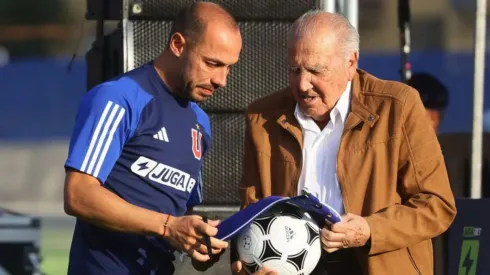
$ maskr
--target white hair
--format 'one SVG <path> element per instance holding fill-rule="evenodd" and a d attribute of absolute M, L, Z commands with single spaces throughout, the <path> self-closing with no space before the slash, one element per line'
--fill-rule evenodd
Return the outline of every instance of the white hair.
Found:
<path fill-rule="evenodd" d="M 293 24 L 290 29 L 289 36 L 289 43 L 305 37 L 314 35 L 319 30 L 316 28 L 319 24 L 334 31 L 339 46 L 340 54 L 349 59 L 354 52 L 359 52 L 359 46 L 360 40 L 358 31 L 345 17 L 340 14 L 327 12 L 320 10 L 311 10 L 298 18 Z"/>

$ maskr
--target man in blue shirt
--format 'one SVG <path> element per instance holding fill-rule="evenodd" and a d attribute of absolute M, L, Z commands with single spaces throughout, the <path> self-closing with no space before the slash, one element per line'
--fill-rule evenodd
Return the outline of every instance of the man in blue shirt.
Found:
<path fill-rule="evenodd" d="M 216 4 L 199 2 L 183 10 L 176 18 L 167 47 L 154 61 L 95 87 L 84 96 L 80 104 L 65 166 L 66 172 L 64 199 L 65 213 L 77 217 L 70 254 L 69 274 L 173 274 L 174 249 L 187 253 L 194 261 L 205 262 L 209 260 L 205 237 L 209 235 L 213 253 L 218 253 L 227 247 L 227 243 L 213 237 L 217 232 L 218 221 L 211 220 L 206 223 L 198 215 L 189 215 L 192 207 L 202 202 L 202 189 L 201 170 L 203 158 L 211 145 L 211 130 L 209 118 L 195 103 L 205 101 L 219 88 L 225 86 L 230 67 L 238 61 L 242 45 L 240 32 L 236 22 L 229 13 Z"/>

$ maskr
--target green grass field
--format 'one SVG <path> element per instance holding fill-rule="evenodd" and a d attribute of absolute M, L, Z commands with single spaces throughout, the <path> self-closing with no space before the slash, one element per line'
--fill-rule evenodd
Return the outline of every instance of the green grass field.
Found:
<path fill-rule="evenodd" d="M 49 228 L 51 229 L 44 229 L 41 234 L 42 237 L 41 242 L 41 251 L 43 258 L 41 266 L 44 273 L 48 275 L 67 275 L 67 270 L 68 258 L 71 241 L 72 233 L 72 229 L 55 229 Z"/>

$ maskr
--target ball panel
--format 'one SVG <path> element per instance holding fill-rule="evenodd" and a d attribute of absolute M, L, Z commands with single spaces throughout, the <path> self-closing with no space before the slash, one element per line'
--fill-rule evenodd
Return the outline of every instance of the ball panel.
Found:
<path fill-rule="evenodd" d="M 319 227 L 314 224 L 309 223 L 311 222 L 307 222 L 303 225 L 305 225 L 308 238 L 307 239 L 307 245 L 310 246 L 311 246 L 314 240 L 319 237 Z"/>
<path fill-rule="evenodd" d="M 266 266 L 275 271 L 279 274 L 283 275 L 296 275 L 298 271 L 296 267 L 290 263 L 289 262 L 285 262 L 277 259 L 272 259 L 263 262 L 263 266 Z"/>
<path fill-rule="evenodd" d="M 300 253 L 304 248 L 307 243 L 308 239 L 308 232 L 304 225 L 304 221 L 290 216 L 278 216 L 272 223 L 270 227 L 271 231 L 271 237 L 270 241 L 272 248 L 280 254 L 286 253 L 288 255 L 295 255 Z"/>
<path fill-rule="evenodd" d="M 296 270 L 300 270 L 303 269 L 304 264 L 306 260 L 307 254 L 307 250 L 302 250 L 301 252 L 296 255 L 288 257 L 287 257 L 286 261 L 296 267 Z"/>
<path fill-rule="evenodd" d="M 269 214 L 271 215 L 264 216 L 257 218 L 253 221 L 253 224 L 257 225 L 260 229 L 262 233 L 264 236 L 268 235 L 270 225 L 276 217 L 275 215 Z"/>
<path fill-rule="evenodd" d="M 263 263 L 264 262 L 267 260 L 276 259 L 281 259 L 281 253 L 278 253 L 278 251 L 274 250 L 272 244 L 271 246 L 270 240 L 264 242 L 265 245 L 264 246 L 263 253 L 257 259 Z"/>
<path fill-rule="evenodd" d="M 261 239 L 261 231 L 257 225 L 251 224 L 247 230 L 243 230 L 238 237 L 237 242 L 237 249 L 239 257 L 242 261 L 246 263 L 250 263 L 250 264 L 255 262 L 254 258 L 260 257 L 260 254 L 254 254 L 262 250 L 264 245 Z"/>
<path fill-rule="evenodd" d="M 320 238 L 317 236 L 313 241 L 310 246 L 306 253 L 305 257 L 303 258 L 303 262 L 301 266 L 301 271 L 305 274 L 310 274 L 314 269 L 320 260 L 322 251 Z"/>

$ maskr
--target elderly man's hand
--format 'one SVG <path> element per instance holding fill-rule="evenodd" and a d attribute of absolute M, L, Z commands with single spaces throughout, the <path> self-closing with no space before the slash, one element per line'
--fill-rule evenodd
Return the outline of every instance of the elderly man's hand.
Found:
<path fill-rule="evenodd" d="M 342 221 L 334 224 L 330 228 L 327 226 L 323 228 L 321 233 L 322 247 L 326 252 L 331 253 L 343 248 L 356 247 L 363 247 L 369 239 L 371 235 L 369 224 L 367 222 L 363 217 L 352 214 L 347 214 L 342 217 Z"/>

